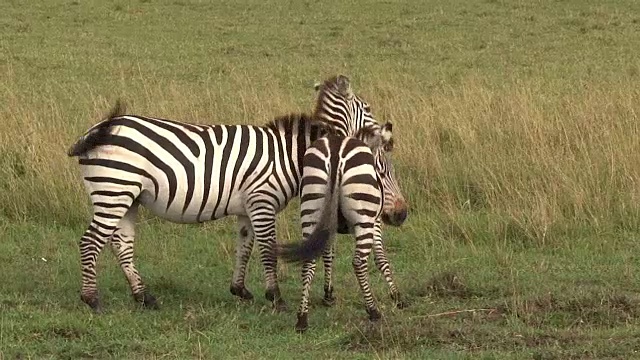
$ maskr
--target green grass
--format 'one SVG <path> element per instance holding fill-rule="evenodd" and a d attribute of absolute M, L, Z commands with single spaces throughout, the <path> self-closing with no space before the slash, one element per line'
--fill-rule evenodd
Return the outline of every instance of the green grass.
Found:
<path fill-rule="evenodd" d="M 386 358 L 499 359 L 634 358 L 640 349 L 639 227 L 640 223 L 640 90 L 639 86 L 640 3 L 629 0 L 454 1 L 296 2 L 273 1 L 209 2 L 190 0 L 91 1 L 54 0 L 25 3 L 9 0 L 0 3 L 0 274 L 0 358 L 298 358 Z M 279 275 L 290 312 L 275 315 L 263 295 L 262 268 L 254 255 L 246 284 L 257 298 L 251 303 L 239 302 L 229 294 L 235 236 L 232 218 L 197 226 L 169 224 L 142 214 L 136 247 L 138 269 L 161 304 L 161 311 L 142 311 L 132 302 L 124 277 L 108 250 L 99 261 L 99 287 L 107 314 L 96 316 L 79 300 L 80 272 L 77 242 L 89 220 L 89 208 L 74 160 L 65 157 L 66 148 L 122 96 L 132 112 L 204 123 L 264 123 L 285 112 L 310 111 L 314 103 L 313 83 L 339 72 L 349 76 L 357 93 L 369 100 L 377 117 L 394 121 L 397 172 L 410 206 L 410 218 L 404 227 L 384 231 L 397 282 L 412 306 L 403 310 L 392 308 L 383 279 L 372 269 L 372 284 L 385 318 L 376 325 L 368 322 L 350 265 L 353 241 L 340 236 L 336 274 L 337 305 L 329 309 L 320 305 L 322 275 L 315 277 L 309 332 L 301 336 L 292 331 L 300 288 L 298 267 L 281 263 Z M 281 241 L 299 240 L 297 201 L 279 217 L 278 236 Z"/>
<path fill-rule="evenodd" d="M 403 310 L 392 309 L 383 280 L 374 272 L 372 283 L 386 317 L 378 324 L 369 324 L 358 292 L 352 290 L 355 282 L 347 255 L 353 246 L 346 241 L 340 242 L 336 289 L 340 301 L 333 309 L 320 306 L 321 277 L 315 283 L 310 322 L 312 327 L 303 337 L 293 333 L 294 313 L 274 314 L 268 302 L 259 296 L 251 303 L 237 302 L 227 291 L 232 262 L 230 254 L 233 235 L 222 226 L 200 230 L 178 225 L 142 225 L 138 249 L 140 269 L 163 306 L 160 311 L 143 311 L 134 305 L 123 277 L 109 252 L 100 263 L 100 284 L 107 313 L 99 316 L 92 315 L 78 297 L 79 272 L 73 240 L 80 229 L 32 224 L 4 224 L 2 236 L 3 271 L 1 336 L 4 356 L 11 359 L 17 356 L 42 358 L 117 357 L 140 358 L 294 357 L 301 353 L 314 357 L 338 357 L 470 358 L 485 354 L 487 358 L 521 358 L 525 355 L 546 358 L 580 356 L 625 358 L 639 346 L 636 319 L 640 314 L 636 255 L 640 249 L 631 234 L 615 236 L 618 246 L 578 245 L 560 249 L 519 249 L 503 247 L 476 249 L 466 246 L 436 246 L 425 244 L 419 229 L 413 227 L 402 233 L 395 231 L 389 235 L 389 249 L 399 282 L 412 306 Z M 291 266 L 281 272 L 283 290 L 292 307 L 298 299 L 299 286 L 295 269 Z M 260 296 L 263 290 L 259 261 L 252 261 L 249 281 L 250 289 Z"/>

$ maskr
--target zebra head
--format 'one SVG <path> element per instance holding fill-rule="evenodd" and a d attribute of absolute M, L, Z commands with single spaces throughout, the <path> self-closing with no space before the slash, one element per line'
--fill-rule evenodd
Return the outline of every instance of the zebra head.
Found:
<path fill-rule="evenodd" d="M 392 123 L 388 122 L 380 127 L 366 127 L 357 133 L 358 137 L 366 143 L 371 149 L 374 157 L 375 167 L 383 193 L 384 199 L 382 217 L 383 222 L 389 225 L 400 226 L 406 219 L 408 210 L 407 203 L 402 193 L 396 177 L 390 155 L 394 145 L 392 135 Z"/>
<path fill-rule="evenodd" d="M 344 74 L 331 77 L 322 83 L 315 85 L 315 90 L 318 91 L 318 96 L 314 116 L 315 119 L 327 125 L 329 131 L 338 135 L 347 136 L 352 136 L 360 129 L 364 127 L 371 126 L 379 127 L 378 123 L 371 113 L 370 105 L 355 94 L 352 89 L 349 79 Z"/>

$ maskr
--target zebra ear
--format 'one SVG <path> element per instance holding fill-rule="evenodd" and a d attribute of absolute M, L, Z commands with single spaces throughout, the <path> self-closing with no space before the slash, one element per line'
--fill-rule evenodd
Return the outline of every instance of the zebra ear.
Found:
<path fill-rule="evenodd" d="M 381 140 L 381 144 L 386 152 L 389 152 L 393 150 L 394 145 L 392 135 L 393 135 L 392 130 L 393 127 L 391 122 L 387 122 L 381 127 L 380 134 Z"/>
<path fill-rule="evenodd" d="M 392 152 L 394 147 L 394 143 L 393 138 L 390 138 L 383 146 L 383 150 L 386 152 Z"/>
<path fill-rule="evenodd" d="M 322 83 L 320 82 L 316 82 L 314 85 L 314 89 L 315 91 L 319 91 L 322 85 Z"/>
<path fill-rule="evenodd" d="M 349 78 L 343 75 L 338 75 L 336 79 L 336 86 L 341 95 L 345 97 L 347 99 L 352 99 L 354 95 L 352 90 L 351 87 Z"/>
<path fill-rule="evenodd" d="M 393 127 L 391 122 L 386 122 L 381 128 L 380 132 L 382 139 L 383 142 L 387 142 L 391 140 L 393 134 L 392 129 Z"/>

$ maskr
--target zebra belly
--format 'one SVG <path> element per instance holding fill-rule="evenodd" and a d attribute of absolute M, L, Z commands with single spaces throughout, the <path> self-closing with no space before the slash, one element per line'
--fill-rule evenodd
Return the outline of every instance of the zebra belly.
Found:
<path fill-rule="evenodd" d="M 168 210 L 164 199 L 155 200 L 150 192 L 144 190 L 139 198 L 139 203 L 155 215 L 166 220 L 178 223 L 198 223 L 222 218 L 231 215 L 241 216 L 246 215 L 245 204 L 245 197 L 243 193 L 233 194 L 228 201 L 222 202 L 215 209 L 215 202 L 205 204 L 205 207 L 200 212 L 200 202 L 190 205 L 183 214 L 181 206 L 171 205 Z"/>
<path fill-rule="evenodd" d="M 163 199 L 155 201 L 151 193 L 147 191 L 143 191 L 139 198 L 139 203 L 156 216 L 169 221 L 179 223 L 199 223 L 197 215 L 199 213 L 187 210 L 184 214 L 180 210 L 176 210 L 173 206 L 167 209 L 166 205 L 166 201 L 162 201 Z"/>

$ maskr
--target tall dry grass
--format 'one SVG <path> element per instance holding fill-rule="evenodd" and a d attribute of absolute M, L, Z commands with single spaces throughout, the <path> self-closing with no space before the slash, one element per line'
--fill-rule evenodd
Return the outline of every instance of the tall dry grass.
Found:
<path fill-rule="evenodd" d="M 228 124 L 265 123 L 283 112 L 303 111 L 285 91 L 274 91 L 270 79 L 256 85 L 246 74 L 236 74 L 225 82 L 212 80 L 207 84 L 194 89 L 193 85 L 169 81 L 153 80 L 140 75 L 121 74 L 120 78 L 109 87 L 98 90 L 89 84 L 55 85 L 30 91 L 17 91 L 25 88 L 24 84 L 14 84 L 20 79 L 9 77 L 5 86 L 0 88 L 0 96 L 6 100 L 0 110 L 0 196 L 0 216 L 18 220 L 35 220 L 69 224 L 86 223 L 89 212 L 88 200 L 80 178 L 76 159 L 68 158 L 66 154 L 68 147 L 92 125 L 101 120 L 113 105 L 117 98 L 123 99 L 128 106 L 128 112 L 200 123 L 223 123 Z M 313 102 L 313 90 L 311 86 L 307 103 Z"/>
<path fill-rule="evenodd" d="M 640 111 L 640 90 L 631 82 L 589 84 L 570 92 L 556 93 L 546 85 L 533 81 L 513 80 L 499 86 L 489 85 L 478 78 L 469 78 L 460 85 L 423 88 L 418 83 L 396 84 L 379 77 L 354 86 L 372 105 L 379 118 L 394 121 L 397 143 L 395 154 L 398 173 L 411 204 L 413 227 L 438 227 L 442 236 L 469 242 L 483 238 L 504 241 L 520 240 L 542 244 L 551 243 L 565 235 L 590 234 L 637 228 L 640 196 L 640 146 L 637 115 Z M 100 119 L 118 96 L 129 102 L 131 112 L 203 123 L 264 123 L 278 114 L 311 110 L 314 98 L 312 89 L 300 91 L 301 84 L 284 84 L 274 79 L 264 79 L 258 83 L 246 74 L 217 79 L 198 85 L 158 81 L 123 74 L 113 87 L 98 91 L 89 84 L 61 86 L 18 93 L 10 78 L 1 91 L 6 105 L 0 109 L 0 215 L 13 219 L 32 219 L 74 224 L 85 222 L 88 215 L 87 199 L 79 177 L 75 160 L 66 157 L 66 149 L 88 127 Z"/>
<path fill-rule="evenodd" d="M 553 90 L 533 81 L 517 81 L 491 87 L 474 77 L 457 87 L 425 92 L 412 88 L 401 91 L 386 89 L 380 93 L 380 101 L 397 119 L 397 157 L 403 171 L 403 182 L 409 182 L 410 194 L 417 210 L 438 218 L 445 234 L 466 241 L 481 237 L 508 241 L 516 239 L 543 244 L 565 236 L 587 236 L 610 231 L 637 230 L 639 224 L 640 176 L 640 149 L 638 117 L 640 110 L 640 89 L 632 82 L 605 83 L 586 85 L 571 92 L 554 94 Z"/>

